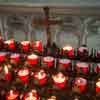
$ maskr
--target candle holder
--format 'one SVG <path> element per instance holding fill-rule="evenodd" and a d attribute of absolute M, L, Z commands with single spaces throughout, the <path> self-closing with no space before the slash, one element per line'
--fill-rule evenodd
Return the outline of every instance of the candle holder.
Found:
<path fill-rule="evenodd" d="M 89 72 L 89 65 L 86 63 L 82 62 L 78 62 L 77 64 L 76 62 L 76 69 L 77 73 L 88 74 Z"/>
<path fill-rule="evenodd" d="M 57 89 L 61 88 L 59 89 L 64 88 L 65 88 L 65 87 L 67 84 L 68 77 L 67 77 L 62 73 L 60 72 L 54 75 L 52 75 L 53 83 L 54 83 L 54 87 L 59 88 Z"/>
<path fill-rule="evenodd" d="M 89 54 L 89 52 L 87 47 L 79 47 L 77 53 L 78 55 L 76 56 L 78 56 L 80 60 L 87 60 L 89 56 L 88 52 Z"/>
<path fill-rule="evenodd" d="M 6 100 L 17 100 L 17 98 L 19 95 L 18 91 L 14 90 L 12 90 L 8 91 L 8 93 L 6 95 Z"/>
<path fill-rule="evenodd" d="M 83 78 L 79 77 L 78 77 L 76 78 L 75 78 L 73 86 L 74 86 L 74 92 L 81 93 L 85 92 L 87 87 L 87 80 Z"/>
<path fill-rule="evenodd" d="M 37 55 L 33 54 L 32 54 L 28 56 L 27 59 L 27 60 L 30 65 L 34 65 L 38 64 L 39 60 L 39 57 Z"/>
<path fill-rule="evenodd" d="M 4 41 L 5 49 L 13 51 L 14 49 L 15 51 L 15 43 L 14 39 L 9 39 L 11 40 Z"/>
<path fill-rule="evenodd" d="M 63 47 L 61 50 L 61 54 L 67 56 L 69 58 L 74 58 L 75 54 L 74 56 L 74 48 L 70 46 L 66 45 L 68 46 Z"/>
<path fill-rule="evenodd" d="M 39 97 L 36 90 L 32 90 L 31 92 L 26 93 L 23 100 L 39 100 Z"/>
<path fill-rule="evenodd" d="M 0 61 L 1 63 L 6 61 L 6 53 L 0 53 Z"/>
<path fill-rule="evenodd" d="M 38 53 L 42 53 L 43 51 L 43 45 L 41 41 L 36 41 L 32 42 L 32 49 Z"/>
<path fill-rule="evenodd" d="M 22 68 L 24 69 L 20 69 L 18 72 L 18 77 L 23 83 L 27 84 L 29 79 L 29 70 L 26 68 Z"/>
<path fill-rule="evenodd" d="M 67 59 L 59 59 L 59 68 L 57 69 L 62 70 L 69 70 L 71 66 L 71 60 Z"/>
<path fill-rule="evenodd" d="M 46 84 L 47 80 L 47 75 L 43 69 L 42 69 L 37 72 L 35 72 L 33 76 L 34 76 L 34 82 L 37 82 L 35 84 L 39 85 L 40 86 L 44 86 Z"/>
<path fill-rule="evenodd" d="M 47 66 L 47 68 L 52 68 L 54 65 L 54 58 L 50 56 L 46 56 L 48 57 L 43 57 L 43 66 Z"/>
<path fill-rule="evenodd" d="M 21 41 L 21 48 L 23 52 L 28 53 L 30 49 L 30 42 L 28 41 Z"/>
<path fill-rule="evenodd" d="M 16 64 L 18 64 L 20 61 L 20 55 L 15 53 L 16 54 L 11 54 L 10 59 L 11 63 Z"/>

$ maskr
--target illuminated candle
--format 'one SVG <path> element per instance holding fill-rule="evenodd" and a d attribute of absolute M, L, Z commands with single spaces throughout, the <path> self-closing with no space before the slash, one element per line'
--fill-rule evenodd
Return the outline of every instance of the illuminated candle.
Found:
<path fill-rule="evenodd" d="M 88 48 L 86 47 L 82 47 L 78 48 L 78 56 L 83 57 L 84 55 L 85 57 L 87 53 L 88 56 Z"/>
<path fill-rule="evenodd" d="M 56 96 L 51 96 L 51 97 L 46 100 L 56 100 Z"/>
<path fill-rule="evenodd" d="M 25 83 L 27 83 L 29 78 L 29 71 L 26 67 L 25 69 L 21 69 L 18 71 L 18 75 L 19 79 Z"/>
<path fill-rule="evenodd" d="M 8 67 L 6 64 L 4 67 L 4 79 L 7 81 L 11 81 L 11 72 L 9 72 Z"/>
<path fill-rule="evenodd" d="M 7 93 L 6 98 L 6 100 L 17 100 L 18 95 L 19 95 L 18 91 L 12 90 L 11 90 Z"/>
<path fill-rule="evenodd" d="M 11 57 L 11 60 L 17 63 L 21 62 L 20 61 L 20 55 L 15 53 L 16 54 L 11 54 L 10 59 Z"/>
<path fill-rule="evenodd" d="M 73 58 L 74 56 L 74 48 L 70 46 L 66 46 L 62 48 L 62 53 L 67 55 L 68 57 Z"/>
<path fill-rule="evenodd" d="M 29 64 L 32 65 L 36 65 L 38 63 L 38 59 L 39 59 L 37 55 L 33 54 L 32 54 L 28 56 L 27 59 Z"/>
<path fill-rule="evenodd" d="M 96 89 L 95 87 L 96 93 L 100 93 L 100 80 L 96 82 Z"/>
<path fill-rule="evenodd" d="M 43 45 L 41 41 L 36 41 L 32 43 L 32 47 L 33 49 L 38 51 L 41 52 L 43 51 Z"/>
<path fill-rule="evenodd" d="M 4 62 L 6 59 L 6 53 L 0 53 L 0 62 Z"/>
<path fill-rule="evenodd" d="M 97 72 L 100 73 L 100 63 L 98 63 L 97 66 Z"/>
<path fill-rule="evenodd" d="M 87 81 L 86 79 L 79 77 L 77 78 L 76 78 L 74 82 L 74 86 L 78 88 L 80 92 L 81 93 L 86 91 Z"/>
<path fill-rule="evenodd" d="M 78 72 L 82 72 L 83 74 L 87 74 L 89 71 L 89 65 L 86 63 L 82 62 L 78 62 L 77 64 L 76 62 L 76 71 Z"/>
<path fill-rule="evenodd" d="M 65 76 L 64 77 L 63 73 L 60 72 L 58 73 L 57 74 L 52 76 L 55 87 L 56 86 L 59 88 L 64 88 L 67 82 L 67 80 Z"/>
<path fill-rule="evenodd" d="M 34 76 L 35 80 L 39 82 L 39 86 L 40 84 L 41 86 L 46 84 L 47 78 L 47 76 L 44 70 L 41 69 L 40 71 L 35 73 Z"/>
<path fill-rule="evenodd" d="M 32 91 L 34 92 L 29 92 L 24 96 L 24 100 L 39 100 L 39 98 L 36 92 Z"/>
<path fill-rule="evenodd" d="M 30 42 L 28 41 L 22 41 L 21 44 L 22 50 L 26 52 L 28 52 L 30 47 Z"/>
<path fill-rule="evenodd" d="M 59 64 L 61 65 L 66 69 L 68 69 L 71 65 L 71 61 L 68 59 L 59 59 Z"/>
<path fill-rule="evenodd" d="M 9 48 L 7 49 L 14 50 L 15 48 L 15 42 L 12 38 L 11 40 L 8 40 L 4 42 L 7 46 Z"/>
<path fill-rule="evenodd" d="M 47 65 L 49 69 L 50 68 L 53 67 L 54 62 L 54 58 L 49 56 L 45 57 L 43 57 L 43 63 Z"/>

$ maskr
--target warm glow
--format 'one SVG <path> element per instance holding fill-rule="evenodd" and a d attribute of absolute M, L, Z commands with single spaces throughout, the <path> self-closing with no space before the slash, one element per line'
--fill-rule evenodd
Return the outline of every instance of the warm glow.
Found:
<path fill-rule="evenodd" d="M 37 59 L 39 57 L 37 55 L 33 54 L 32 54 L 28 56 L 28 59 Z"/>
<path fill-rule="evenodd" d="M 54 58 L 49 56 L 48 57 L 44 57 L 43 60 L 47 62 L 55 60 L 54 59 Z"/>
<path fill-rule="evenodd" d="M 76 64 L 78 66 L 76 67 L 84 68 L 88 68 L 88 64 L 83 62 L 80 62 Z"/>
<path fill-rule="evenodd" d="M 60 59 L 59 62 L 62 63 L 66 64 L 72 62 L 68 59 Z"/>
<path fill-rule="evenodd" d="M 36 42 L 36 46 L 37 48 L 40 44 L 40 41 L 36 41 L 35 44 Z"/>
<path fill-rule="evenodd" d="M 52 97 L 47 99 L 48 100 L 56 100 L 56 97 L 54 96 L 50 96 Z"/>
<path fill-rule="evenodd" d="M 10 90 L 10 96 L 13 96 L 13 90 Z"/>
<path fill-rule="evenodd" d="M 8 40 L 3 43 L 8 44 L 14 43 L 14 40 Z"/>
<path fill-rule="evenodd" d="M 96 87 L 97 85 L 100 89 L 100 82 L 99 80 L 96 84 Z"/>
<path fill-rule="evenodd" d="M 31 42 L 27 41 L 22 41 L 21 44 L 23 45 L 27 45 Z"/>
<path fill-rule="evenodd" d="M 20 71 L 19 69 L 18 75 L 21 76 L 25 76 L 29 74 L 29 70 L 27 69 L 21 69 Z"/>
<path fill-rule="evenodd" d="M 11 58 L 13 58 L 19 57 L 19 54 L 15 54 L 17 53 L 13 54 L 12 53 Z"/>
<path fill-rule="evenodd" d="M 46 77 L 46 73 L 42 70 L 41 70 L 34 76 L 38 78 L 38 79 L 42 79 Z"/>
<path fill-rule="evenodd" d="M 87 83 L 86 79 L 82 78 L 76 78 L 75 83 L 77 85 L 85 85 Z"/>
<path fill-rule="evenodd" d="M 64 49 L 62 50 L 68 50 L 69 51 L 73 49 L 71 46 L 66 46 L 62 48 Z"/>
<path fill-rule="evenodd" d="M 61 72 L 56 75 L 53 75 L 53 80 L 58 83 L 61 83 L 65 81 L 66 79 L 66 78 Z"/>
<path fill-rule="evenodd" d="M 6 64 L 4 67 L 4 70 L 7 75 L 8 73 L 8 68 Z"/>

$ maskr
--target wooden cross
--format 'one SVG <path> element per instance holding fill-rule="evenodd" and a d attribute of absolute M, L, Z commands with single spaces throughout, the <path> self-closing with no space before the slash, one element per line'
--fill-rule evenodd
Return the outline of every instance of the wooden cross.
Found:
<path fill-rule="evenodd" d="M 61 24 L 62 22 L 58 20 L 50 20 L 49 17 L 49 7 L 44 7 L 43 10 L 44 8 L 45 20 L 43 21 L 45 26 L 47 38 L 47 44 L 50 43 L 48 44 L 52 45 L 52 38 L 50 30 L 50 25 L 52 25 Z"/>

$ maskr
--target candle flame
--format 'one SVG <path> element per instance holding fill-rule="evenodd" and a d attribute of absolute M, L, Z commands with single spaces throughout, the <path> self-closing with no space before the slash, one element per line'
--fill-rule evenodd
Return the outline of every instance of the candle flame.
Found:
<path fill-rule="evenodd" d="M 10 96 L 13 96 L 13 90 L 10 90 Z"/>
<path fill-rule="evenodd" d="M 4 69 L 4 70 L 7 75 L 8 71 L 8 68 L 5 64 Z"/>
<path fill-rule="evenodd" d="M 32 54 L 27 57 L 30 59 L 34 59 L 38 58 L 38 56 L 34 54 Z"/>
<path fill-rule="evenodd" d="M 36 46 L 38 47 L 40 43 L 40 41 L 36 41 Z"/>
<path fill-rule="evenodd" d="M 14 42 L 14 40 L 13 39 L 5 41 L 5 44 L 10 44 Z"/>
<path fill-rule="evenodd" d="M 27 41 L 22 41 L 21 44 L 23 45 L 27 45 L 31 42 Z"/>
<path fill-rule="evenodd" d="M 100 82 L 99 80 L 96 84 L 100 89 Z"/>
<path fill-rule="evenodd" d="M 66 46 L 62 48 L 64 49 L 62 50 L 68 50 L 69 51 L 73 49 L 71 46 Z"/>
<path fill-rule="evenodd" d="M 61 83 L 65 81 L 66 79 L 66 78 L 61 72 L 56 75 L 53 75 L 53 80 L 58 83 Z"/>

